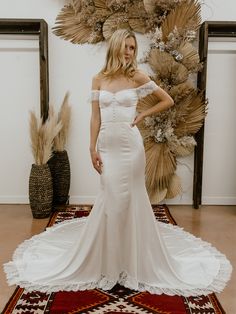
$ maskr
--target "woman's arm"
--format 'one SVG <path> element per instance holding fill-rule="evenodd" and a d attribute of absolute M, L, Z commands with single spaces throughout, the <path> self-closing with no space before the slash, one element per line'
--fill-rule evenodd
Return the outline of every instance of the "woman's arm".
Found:
<path fill-rule="evenodd" d="M 132 124 L 134 126 L 144 118 L 149 115 L 158 114 L 158 113 L 168 109 L 169 108 L 174 105 L 174 102 L 171 96 L 167 93 L 161 88 L 160 87 L 156 90 L 152 92 L 153 95 L 157 96 L 158 100 L 159 100 L 157 104 L 150 108 L 142 112 L 138 115 L 137 116 Z M 140 86 L 150 81 L 150 79 L 147 75 L 140 71 L 139 71 L 137 77 L 136 75 L 136 80 Z"/>
<path fill-rule="evenodd" d="M 90 153 L 92 162 L 94 167 L 98 172 L 100 174 L 101 174 L 102 162 L 101 158 L 99 154 L 96 149 L 96 145 L 99 132 L 100 128 L 101 120 L 100 114 L 99 101 L 97 100 L 93 100 L 92 103 L 92 110 L 90 122 Z M 100 84 L 98 78 L 95 76 L 92 81 L 92 90 L 99 90 L 100 88 Z"/>

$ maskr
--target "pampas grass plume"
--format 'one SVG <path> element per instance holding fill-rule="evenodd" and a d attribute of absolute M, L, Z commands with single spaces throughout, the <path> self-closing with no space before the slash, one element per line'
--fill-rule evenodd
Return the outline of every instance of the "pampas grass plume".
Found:
<path fill-rule="evenodd" d="M 52 154 L 52 149 L 53 141 L 55 137 L 62 128 L 62 123 L 60 122 L 58 123 L 52 107 L 49 111 L 49 115 L 47 120 L 43 123 L 42 118 L 37 118 L 34 112 L 30 110 L 30 130 L 31 148 L 34 159 L 36 165 L 42 165 L 47 163 L 50 158 Z"/>
<path fill-rule="evenodd" d="M 68 137 L 69 129 L 71 114 L 71 108 L 68 101 L 69 97 L 69 92 L 67 92 L 63 100 L 58 116 L 58 124 L 59 122 L 62 124 L 62 128 L 61 129 L 55 137 L 54 141 L 53 148 L 55 151 L 62 151 L 65 149 L 65 145 Z"/>

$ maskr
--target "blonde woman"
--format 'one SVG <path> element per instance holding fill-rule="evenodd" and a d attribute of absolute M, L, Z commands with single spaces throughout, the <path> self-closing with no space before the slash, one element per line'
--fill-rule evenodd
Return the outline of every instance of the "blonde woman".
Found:
<path fill-rule="evenodd" d="M 88 218 L 71 220 L 50 228 L 45 232 L 24 243 L 18 248 L 13 260 L 4 266 L 10 284 L 17 284 L 29 290 L 51 291 L 68 290 L 80 290 L 96 288 L 107 290 L 112 288 L 117 283 L 138 291 L 147 291 L 158 294 L 193 296 L 218 292 L 223 289 L 231 274 L 231 266 L 227 258 L 210 245 L 175 226 L 157 222 L 152 211 L 145 187 L 145 156 L 142 138 L 136 126 L 145 117 L 165 110 L 174 104 L 172 98 L 144 73 L 137 69 L 136 61 L 137 51 L 137 42 L 134 34 L 127 30 L 118 30 L 112 36 L 108 46 L 105 66 L 92 80 L 92 104 L 90 149 L 93 166 L 101 176 L 101 188 L 91 212 Z M 150 109 L 140 114 L 136 114 L 137 101 L 149 94 L 155 94 L 159 101 Z"/>

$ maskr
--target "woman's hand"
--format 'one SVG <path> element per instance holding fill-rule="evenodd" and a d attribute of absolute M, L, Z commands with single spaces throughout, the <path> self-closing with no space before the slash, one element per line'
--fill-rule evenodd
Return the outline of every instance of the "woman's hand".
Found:
<path fill-rule="evenodd" d="M 103 164 L 99 153 L 96 151 L 90 151 L 91 158 L 93 166 L 98 173 L 101 174 L 102 172 L 102 168 Z"/>
<path fill-rule="evenodd" d="M 131 127 L 133 127 L 141 121 L 142 121 L 144 117 L 145 116 L 141 113 L 137 115 L 134 120 L 131 124 Z"/>

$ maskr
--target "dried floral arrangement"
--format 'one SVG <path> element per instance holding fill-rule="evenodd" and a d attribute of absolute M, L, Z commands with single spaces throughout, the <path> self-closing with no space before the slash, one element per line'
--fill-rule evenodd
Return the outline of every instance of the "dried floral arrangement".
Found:
<path fill-rule="evenodd" d="M 62 102 L 60 110 L 58 114 L 58 120 L 57 118 L 58 123 L 61 122 L 62 126 L 60 130 L 57 134 L 54 139 L 53 146 L 53 150 L 56 151 L 64 151 L 66 142 L 68 137 L 70 120 L 71 118 L 71 108 L 69 104 L 69 93 L 67 92 Z"/>
<path fill-rule="evenodd" d="M 53 111 L 50 107 L 48 119 L 44 123 L 42 118 L 38 118 L 34 112 L 30 110 L 30 122 L 29 126 L 30 130 L 31 148 L 34 159 L 36 165 L 45 165 L 52 155 L 52 151 L 53 143 L 54 139 L 60 131 L 62 127 L 61 122 L 57 123 L 57 118 Z"/>
<path fill-rule="evenodd" d="M 197 0 L 73 0 L 62 9 L 57 18 L 53 33 L 76 44 L 95 43 L 108 39 L 115 30 L 121 28 L 127 28 L 139 33 L 146 34 L 151 38 L 151 44 L 142 62 L 148 63 L 153 71 L 153 80 L 171 95 L 176 105 L 167 111 L 154 116 L 145 118 L 139 126 L 144 140 L 147 164 L 146 169 L 147 187 L 151 201 L 155 203 L 165 198 L 173 198 L 182 192 L 181 180 L 175 173 L 177 166 L 177 157 L 186 156 L 192 153 L 196 144 L 194 135 L 202 126 L 206 112 L 206 102 L 201 91 L 197 91 L 190 79 L 190 77 L 202 69 L 198 53 L 194 46 L 201 21 L 200 14 L 201 5 Z M 140 101 L 137 108 L 140 112 L 153 106 L 157 101 L 153 95 L 150 95 Z"/>

